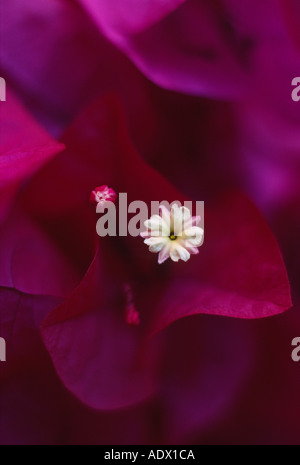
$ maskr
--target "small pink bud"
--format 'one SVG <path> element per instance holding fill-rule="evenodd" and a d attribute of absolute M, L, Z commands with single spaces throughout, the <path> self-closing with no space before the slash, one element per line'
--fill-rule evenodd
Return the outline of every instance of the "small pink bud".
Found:
<path fill-rule="evenodd" d="M 89 198 L 91 204 L 98 205 L 99 203 L 103 204 L 108 201 L 113 202 L 115 202 L 117 196 L 115 191 L 111 188 L 110 188 L 106 185 L 101 185 L 103 186 L 97 187 L 91 192 L 90 199 Z"/>

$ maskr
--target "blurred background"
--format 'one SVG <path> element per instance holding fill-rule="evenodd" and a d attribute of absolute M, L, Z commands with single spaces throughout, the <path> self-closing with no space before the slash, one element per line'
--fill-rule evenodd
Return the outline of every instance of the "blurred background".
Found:
<path fill-rule="evenodd" d="M 169 344 L 163 356 L 169 368 L 162 375 L 159 397 L 119 410 L 98 411 L 85 405 L 62 386 L 40 340 L 33 333 L 28 354 L 38 351 L 42 354 L 39 363 L 17 371 L 9 368 L 2 381 L 0 403 L 1 443 L 9 443 L 190 444 L 300 444 L 299 408 L 300 365 L 291 360 L 292 339 L 300 336 L 300 213 L 300 103 L 292 100 L 292 79 L 300 74 L 300 8 L 297 0 L 171 0 L 167 1 L 111 0 L 47 0 L 12 0 L 0 2 L 0 74 L 30 115 L 55 139 L 59 139 L 69 125 L 85 108 L 99 97 L 114 93 L 121 104 L 131 142 L 141 157 L 188 197 L 203 200 L 208 206 L 229 192 L 239 190 L 253 202 L 270 227 L 279 244 L 291 286 L 293 308 L 282 314 L 267 319 L 241 320 L 208 315 L 189 317 L 167 328 Z M 188 365 L 178 343 L 182 337 L 189 359 Z"/>

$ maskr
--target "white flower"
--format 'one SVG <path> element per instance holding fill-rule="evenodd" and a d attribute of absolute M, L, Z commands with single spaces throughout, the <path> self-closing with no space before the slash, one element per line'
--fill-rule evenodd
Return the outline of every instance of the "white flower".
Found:
<path fill-rule="evenodd" d="M 189 209 L 185 207 L 179 207 L 175 203 L 169 211 L 165 206 L 160 206 L 160 215 L 153 215 L 150 219 L 146 220 L 144 224 L 148 230 L 139 234 L 144 238 L 144 243 L 148 245 L 151 252 L 158 253 L 159 251 L 158 262 L 160 264 L 169 258 L 177 263 L 180 259 L 186 261 L 190 258 L 191 254 L 199 254 L 198 247 L 202 245 L 204 232 L 203 229 L 197 226 L 201 219 L 200 217 L 192 217 Z"/>

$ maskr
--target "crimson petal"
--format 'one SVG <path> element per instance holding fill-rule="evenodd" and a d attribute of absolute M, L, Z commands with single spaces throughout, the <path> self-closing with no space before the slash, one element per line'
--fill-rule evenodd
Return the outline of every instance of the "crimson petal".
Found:
<path fill-rule="evenodd" d="M 56 142 L 31 118 L 13 96 L 8 92 L 6 102 L 0 104 L 0 125 L 1 129 L 0 146 L 0 219 L 4 216 L 11 201 L 21 183 L 40 168 L 46 161 L 63 149 L 63 145 Z"/>

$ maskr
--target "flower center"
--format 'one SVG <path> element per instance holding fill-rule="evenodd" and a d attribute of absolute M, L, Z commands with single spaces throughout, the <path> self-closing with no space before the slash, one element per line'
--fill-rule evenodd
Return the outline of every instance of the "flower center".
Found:
<path fill-rule="evenodd" d="M 173 241 L 177 239 L 177 236 L 173 233 L 175 232 L 171 232 L 169 236 L 170 240 Z"/>

